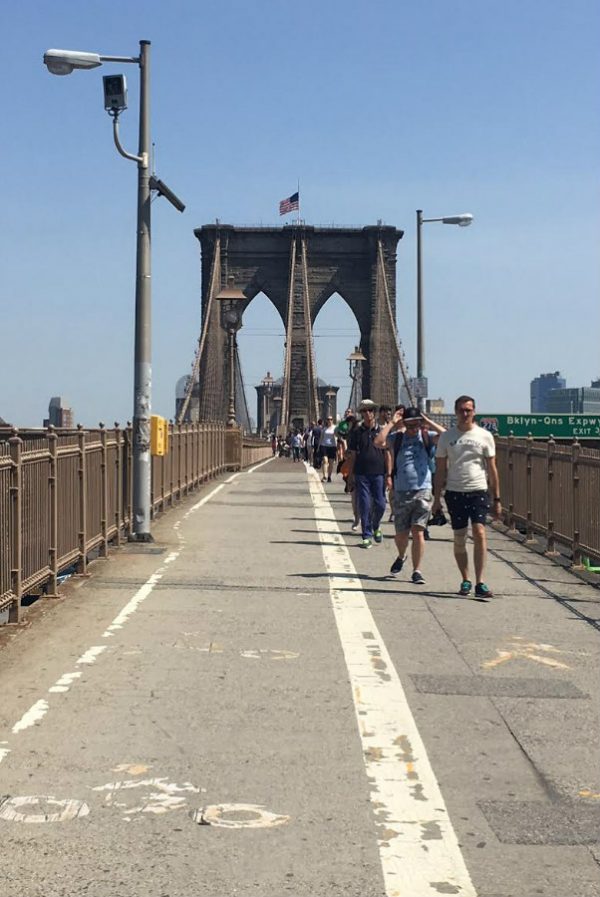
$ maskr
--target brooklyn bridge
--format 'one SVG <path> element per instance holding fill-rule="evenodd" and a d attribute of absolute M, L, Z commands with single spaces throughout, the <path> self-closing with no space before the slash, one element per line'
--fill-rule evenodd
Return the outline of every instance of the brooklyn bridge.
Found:
<path fill-rule="evenodd" d="M 283 373 L 263 429 L 303 427 L 322 416 L 324 404 L 319 395 L 313 333 L 315 318 L 333 294 L 339 294 L 354 314 L 360 335 L 356 352 L 362 356 L 360 378 L 355 378 L 349 404 L 356 406 L 362 395 L 374 395 L 381 403 L 396 404 L 399 390 L 399 374 L 411 399 L 415 400 L 396 323 L 396 250 L 403 231 L 381 224 L 359 228 L 324 228 L 298 223 L 281 228 L 261 227 L 238 227 L 218 223 L 200 227 L 194 232 L 201 244 L 202 262 L 201 312 L 202 328 L 191 372 L 177 410 L 177 422 L 200 420 L 225 420 L 231 417 L 229 384 L 235 384 L 236 418 L 247 424 L 249 398 L 244 395 L 235 335 L 243 323 L 243 314 L 257 294 L 264 294 L 276 309 L 284 326 Z"/>

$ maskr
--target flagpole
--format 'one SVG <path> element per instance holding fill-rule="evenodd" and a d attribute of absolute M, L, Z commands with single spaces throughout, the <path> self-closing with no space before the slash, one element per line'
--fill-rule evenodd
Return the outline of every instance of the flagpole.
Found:
<path fill-rule="evenodd" d="M 301 216 L 300 207 L 300 194 L 299 177 L 297 181 L 298 204 L 298 217 L 297 221 L 298 227 L 300 224 L 300 214 Z"/>

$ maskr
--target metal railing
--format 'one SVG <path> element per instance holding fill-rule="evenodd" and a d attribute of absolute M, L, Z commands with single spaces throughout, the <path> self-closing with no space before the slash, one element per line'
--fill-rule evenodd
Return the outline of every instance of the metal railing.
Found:
<path fill-rule="evenodd" d="M 565 546 L 570 550 L 573 567 L 581 567 L 583 556 L 600 560 L 600 451 L 583 446 L 576 441 L 570 445 L 561 445 L 550 439 L 545 443 L 530 438 L 518 439 L 510 436 L 496 438 L 497 458 L 505 520 L 510 532 L 520 528 L 525 534 L 527 541 L 534 542 L 536 534 L 544 539 L 546 553 L 551 556 L 557 554 L 556 544 Z"/>
<path fill-rule="evenodd" d="M 7 441 L 0 442 L 0 609 L 9 608 L 9 622 L 20 622 L 22 596 L 43 587 L 49 595 L 56 595 L 60 572 L 74 566 L 78 574 L 85 574 L 90 553 L 106 558 L 109 543 L 118 545 L 128 534 L 132 517 L 132 430 L 116 427 L 110 430 L 103 428 L 58 434 L 51 429 L 21 438 L 16 430 Z M 151 502 L 153 515 L 165 509 L 201 484 L 224 470 L 244 468 L 271 455 L 270 443 L 245 437 L 219 423 L 172 424 L 169 429 L 169 452 L 152 458 Z"/>

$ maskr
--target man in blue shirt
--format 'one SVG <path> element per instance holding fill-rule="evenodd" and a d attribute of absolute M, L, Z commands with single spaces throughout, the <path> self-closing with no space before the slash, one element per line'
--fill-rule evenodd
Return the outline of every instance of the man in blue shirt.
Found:
<path fill-rule="evenodd" d="M 390 422 L 382 428 L 374 445 L 387 446 L 394 460 L 393 475 L 388 476 L 388 485 L 393 478 L 393 502 L 396 545 L 399 553 L 390 570 L 391 575 L 399 575 L 404 563 L 410 534 L 412 537 L 412 556 L 413 570 L 411 581 L 415 584 L 424 584 L 425 580 L 420 569 L 424 553 L 425 533 L 433 501 L 431 463 L 435 445 L 444 428 L 428 418 L 417 407 L 408 407 L 403 415 L 398 410 Z"/>

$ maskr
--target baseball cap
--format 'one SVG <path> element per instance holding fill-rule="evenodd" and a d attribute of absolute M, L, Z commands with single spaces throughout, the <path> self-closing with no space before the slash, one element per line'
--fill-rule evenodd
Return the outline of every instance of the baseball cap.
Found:
<path fill-rule="evenodd" d="M 373 410 L 377 409 L 376 403 L 371 400 L 367 398 L 362 400 L 359 406 L 359 411 L 368 410 Z"/>
<path fill-rule="evenodd" d="M 406 408 L 403 417 L 404 422 L 411 420 L 418 420 L 422 419 L 422 414 L 419 408 L 413 406 Z"/>

